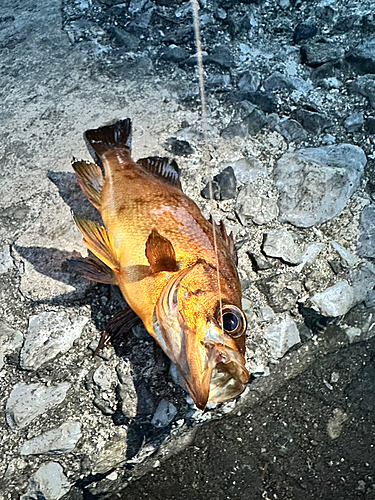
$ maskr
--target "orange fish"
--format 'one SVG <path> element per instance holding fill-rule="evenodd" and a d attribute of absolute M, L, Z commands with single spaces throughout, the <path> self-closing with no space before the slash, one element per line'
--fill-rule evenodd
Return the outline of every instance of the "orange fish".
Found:
<path fill-rule="evenodd" d="M 75 215 L 74 219 L 83 236 L 84 245 L 96 256 L 83 259 L 76 265 L 85 277 L 94 280 L 118 285 L 128 305 L 142 321 L 146 329 L 176 366 L 196 406 L 203 409 L 208 401 L 216 403 L 226 401 L 237 396 L 244 391 L 249 375 L 244 361 L 246 320 L 241 308 L 241 292 L 236 266 L 236 253 L 232 234 L 228 236 L 223 224 L 215 225 L 217 248 L 216 257 L 213 236 L 213 221 L 205 220 L 196 204 L 182 192 L 180 180 L 180 171 L 175 161 L 157 157 L 144 158 L 134 162 L 131 157 L 131 120 L 126 119 L 109 126 L 88 131 L 83 135 L 96 163 L 74 160 L 73 165 L 80 186 L 90 201 L 100 212 L 104 226 Z M 125 311 L 111 322 L 117 326 L 123 322 L 131 327 L 133 317 Z"/>

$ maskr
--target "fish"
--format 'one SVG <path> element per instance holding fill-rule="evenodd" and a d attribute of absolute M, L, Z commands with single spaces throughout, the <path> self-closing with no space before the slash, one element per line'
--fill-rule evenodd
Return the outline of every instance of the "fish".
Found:
<path fill-rule="evenodd" d="M 194 201 L 183 193 L 180 178 L 180 170 L 175 160 L 154 156 L 134 161 L 131 156 L 132 122 L 128 118 L 96 129 L 87 130 L 83 135 L 94 162 L 73 159 L 72 167 L 76 173 L 78 183 L 90 202 L 100 213 L 103 225 L 73 213 L 73 218 L 83 237 L 83 242 L 89 251 L 89 256 L 76 261 L 76 268 L 88 279 L 117 285 L 130 308 L 111 320 L 109 331 L 121 331 L 132 326 L 140 319 L 147 330 L 174 364 L 197 408 L 204 409 L 208 401 L 214 403 L 225 402 L 243 393 L 250 376 L 245 366 L 245 336 L 247 325 L 246 317 L 241 308 L 241 291 L 237 268 L 237 256 L 232 233 L 228 235 L 223 223 L 216 224 L 212 218 L 206 220 Z"/>

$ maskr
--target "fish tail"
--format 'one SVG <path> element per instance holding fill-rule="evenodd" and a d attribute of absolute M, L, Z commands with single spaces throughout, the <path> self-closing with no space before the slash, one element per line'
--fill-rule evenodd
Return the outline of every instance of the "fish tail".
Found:
<path fill-rule="evenodd" d="M 84 133 L 84 138 L 90 152 L 97 163 L 101 164 L 101 159 L 102 155 L 109 151 L 116 150 L 121 152 L 122 156 L 129 157 L 131 153 L 131 148 L 132 126 L 131 121 L 128 117 L 127 119 L 117 121 L 116 123 L 98 128 L 89 130 Z"/>
<path fill-rule="evenodd" d="M 93 163 L 82 160 L 77 160 L 73 159 L 72 166 L 77 175 L 77 179 L 78 183 L 82 190 L 86 195 L 90 202 L 99 210 L 101 205 L 101 193 L 103 182 L 103 175 L 100 167 Z"/>

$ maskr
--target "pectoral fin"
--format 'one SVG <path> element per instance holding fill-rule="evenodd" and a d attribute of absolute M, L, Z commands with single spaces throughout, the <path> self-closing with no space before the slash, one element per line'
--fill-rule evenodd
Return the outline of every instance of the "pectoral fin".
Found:
<path fill-rule="evenodd" d="M 162 271 L 167 271 L 174 272 L 178 270 L 176 259 L 175 251 L 171 242 L 167 239 L 160 235 L 156 229 L 153 229 L 148 238 L 146 244 L 145 254 L 149 262 L 152 274 Z"/>
<path fill-rule="evenodd" d="M 108 284 L 116 284 L 116 275 L 111 269 L 95 256 L 92 253 L 89 257 L 72 260 L 68 260 L 71 267 L 77 271 L 83 276 L 87 279 L 101 283 Z"/>
<path fill-rule="evenodd" d="M 73 218 L 78 228 L 83 236 L 83 241 L 87 248 L 101 261 L 113 271 L 116 273 L 120 273 L 120 267 L 114 247 L 113 239 L 106 229 L 98 224 L 83 217 L 80 217 L 74 214 Z"/>

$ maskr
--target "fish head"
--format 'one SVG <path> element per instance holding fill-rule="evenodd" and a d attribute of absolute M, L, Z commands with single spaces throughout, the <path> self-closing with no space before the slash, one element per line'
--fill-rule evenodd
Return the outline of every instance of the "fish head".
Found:
<path fill-rule="evenodd" d="M 167 283 L 156 305 L 154 319 L 154 333 L 160 345 L 177 368 L 196 406 L 203 409 L 208 401 L 215 403 L 226 401 L 235 397 L 243 392 L 249 379 L 249 374 L 245 367 L 244 351 L 245 347 L 246 318 L 240 307 L 241 297 L 237 279 L 229 280 L 220 275 L 220 292 L 216 268 L 203 261 L 196 264 L 190 268 L 177 272 Z"/>

